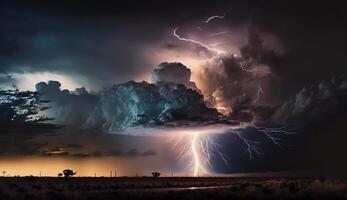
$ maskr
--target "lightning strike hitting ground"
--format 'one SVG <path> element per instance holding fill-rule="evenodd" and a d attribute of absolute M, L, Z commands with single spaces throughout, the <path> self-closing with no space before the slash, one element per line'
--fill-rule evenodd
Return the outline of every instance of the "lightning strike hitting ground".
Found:
<path fill-rule="evenodd" d="M 255 156 L 262 154 L 260 147 L 261 142 L 248 139 L 244 134 L 247 130 L 262 134 L 265 138 L 269 139 L 272 143 L 281 148 L 281 136 L 286 135 L 297 134 L 287 130 L 287 126 L 278 127 L 274 128 L 260 127 L 250 123 L 240 123 L 240 125 L 234 126 L 216 126 L 208 127 L 204 130 L 191 129 L 191 130 L 187 129 L 183 131 L 176 131 L 174 139 L 174 146 L 175 150 L 178 150 L 178 160 L 186 161 L 190 163 L 187 170 L 194 176 L 202 176 L 210 174 L 208 168 L 212 165 L 211 161 L 213 157 L 220 157 L 226 165 L 230 166 L 230 159 L 223 153 L 221 151 L 222 146 L 214 141 L 214 137 L 220 134 L 228 134 L 235 135 L 245 146 L 245 151 L 248 155 L 250 160 L 254 159 Z"/>
<path fill-rule="evenodd" d="M 281 142 L 281 135 L 297 134 L 287 130 L 287 126 L 278 127 L 276 128 L 260 127 L 254 124 L 256 122 L 248 123 L 243 123 L 239 122 L 239 125 L 232 126 L 214 127 L 204 128 L 204 130 L 184 130 L 184 134 L 181 134 L 181 130 L 176 136 L 180 134 L 179 140 L 176 139 L 176 143 L 175 148 L 178 149 L 178 159 L 183 160 L 187 160 L 191 163 L 189 171 L 195 176 L 210 174 L 208 168 L 211 164 L 212 157 L 217 156 L 222 159 L 225 164 L 229 166 L 229 158 L 221 152 L 221 146 L 214 141 L 215 134 L 231 134 L 236 136 L 245 146 L 245 151 L 248 155 L 251 161 L 256 155 L 260 155 L 262 154 L 259 146 L 260 142 L 249 139 L 243 134 L 251 129 L 257 133 L 260 133 L 278 147 L 282 147 Z M 173 34 L 178 40 L 193 43 L 203 47 L 210 51 L 215 52 L 217 55 L 222 54 L 227 54 L 227 52 L 212 47 L 203 42 L 192 39 L 182 37 L 176 33 L 179 28 L 175 28 Z M 245 67 L 241 59 L 239 65 L 242 70 L 249 73 L 255 73 L 262 72 L 267 74 L 272 73 L 255 67 L 249 69 Z M 264 92 L 263 88 L 259 84 L 257 91 L 256 98 L 253 103 L 256 103 Z M 212 20 L 217 19 L 222 19 L 227 15 L 225 14 L 222 16 L 212 16 L 203 22 L 208 23 Z M 209 36 L 216 36 L 228 33 L 227 31 L 224 31 L 213 34 Z M 202 31 L 202 29 L 196 27 L 194 28 Z M 235 53 L 231 56 L 238 57 Z M 180 136 L 185 135 L 185 138 Z"/>
<path fill-rule="evenodd" d="M 199 154 L 197 146 L 198 146 L 198 141 L 199 133 L 197 133 L 192 135 L 191 147 L 194 163 L 194 169 L 193 174 L 194 176 L 198 176 L 200 171 L 201 171 L 201 167 L 202 168 Z"/>

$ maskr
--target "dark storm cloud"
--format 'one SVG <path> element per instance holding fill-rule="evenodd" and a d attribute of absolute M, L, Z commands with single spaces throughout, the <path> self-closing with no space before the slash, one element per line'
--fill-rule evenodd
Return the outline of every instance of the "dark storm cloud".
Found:
<path fill-rule="evenodd" d="M 300 88 L 302 84 L 321 80 L 344 70 L 343 66 L 347 62 L 343 59 L 346 37 L 346 27 L 343 25 L 347 18 L 340 6 L 327 3 L 294 3 L 270 1 L 214 1 L 213 3 L 196 1 L 168 1 L 132 2 L 122 1 L 101 3 L 94 1 L 52 1 L 48 2 L 32 1 L 2 1 L 1 6 L 1 17 L 2 29 L 0 37 L 1 45 L 0 55 L 1 59 L 0 72 L 24 71 L 55 71 L 85 77 L 93 82 L 93 87 L 98 87 L 131 79 L 150 71 L 152 64 L 142 55 L 142 51 L 148 52 L 147 46 L 160 46 L 169 36 L 171 28 L 185 26 L 204 21 L 209 16 L 229 11 L 223 23 L 234 27 L 243 25 L 247 23 L 262 31 L 268 31 L 278 36 L 288 50 L 288 55 L 282 63 L 276 65 L 276 71 L 282 75 L 284 80 L 297 80 L 287 91 L 292 92 Z M 313 69 L 317 72 L 315 76 L 307 78 Z M 222 21 L 217 21 L 208 25 L 216 26 Z M 326 71 L 326 66 L 330 66 L 331 70 Z M 278 93 L 284 90 L 278 89 Z"/>
<path fill-rule="evenodd" d="M 68 147 L 53 146 L 47 143 L 43 143 L 33 142 L 28 141 L 26 142 L 17 142 L 16 145 L 7 148 L 3 148 L 0 154 L 1 157 L 18 156 L 18 157 L 23 156 L 47 156 L 51 157 L 80 158 L 105 157 L 123 157 L 127 158 L 138 157 L 143 157 L 154 156 L 158 154 L 155 150 L 149 150 L 141 151 L 137 149 L 124 150 L 110 149 L 99 150 L 89 151 L 81 147 L 77 148 L 68 146 Z"/>
<path fill-rule="evenodd" d="M 241 56 L 246 60 L 248 65 L 264 64 L 265 65 L 270 66 L 270 68 L 275 67 L 277 63 L 275 62 L 279 60 L 280 60 L 281 56 L 282 53 L 280 49 L 272 48 L 268 46 L 268 48 L 266 45 L 264 39 L 262 39 L 260 34 L 254 27 L 250 27 L 249 31 L 248 32 L 248 41 L 246 45 L 241 47 L 240 52 L 241 52 Z"/>
<path fill-rule="evenodd" d="M 280 49 L 270 45 L 266 45 L 266 43 L 271 43 L 271 40 L 267 41 L 261 38 L 261 34 L 251 27 L 248 31 L 248 39 L 246 44 L 240 47 L 241 56 L 232 54 L 220 55 L 215 57 L 205 65 L 201 75 L 201 82 L 203 82 L 205 94 L 211 103 L 217 108 L 222 108 L 220 111 L 229 116 L 233 119 L 248 122 L 260 120 L 270 115 L 274 109 L 273 105 L 270 106 L 269 100 L 272 94 L 271 89 L 271 84 L 273 84 L 272 76 L 274 76 L 272 69 L 276 64 L 282 53 Z"/>
<path fill-rule="evenodd" d="M 191 70 L 181 63 L 173 62 L 175 63 L 169 63 L 166 62 L 159 64 L 157 68 L 153 69 L 152 74 L 152 82 L 159 84 L 164 82 L 169 83 L 169 82 L 177 84 L 182 84 L 189 88 L 193 89 L 201 93 L 194 82 L 191 81 Z"/>
<path fill-rule="evenodd" d="M 293 153 L 298 156 L 292 162 L 292 166 L 296 166 L 302 169 L 316 170 L 322 175 L 347 176 L 346 172 L 347 162 L 343 158 L 346 151 L 345 141 L 347 140 L 346 136 L 347 108 L 346 104 L 347 100 L 347 80 L 345 75 L 340 75 L 335 77 L 310 86 L 306 86 L 299 91 L 291 98 L 279 107 L 271 118 L 272 121 L 289 124 L 296 127 L 300 136 L 300 141 L 297 142 L 296 149 L 300 154 Z"/>
<path fill-rule="evenodd" d="M 96 157 L 106 156 L 109 157 L 124 157 L 128 158 L 137 157 L 142 157 L 153 156 L 157 155 L 157 152 L 153 150 L 149 150 L 141 152 L 140 153 L 138 149 L 131 149 L 127 151 L 116 150 L 98 151 L 96 151 L 88 153 L 75 153 L 70 155 L 73 157 L 81 158 Z"/>
<path fill-rule="evenodd" d="M 343 11 L 339 3 L 309 1 L 304 3 L 281 2 L 272 2 L 270 1 L 260 6 L 254 10 L 252 22 L 259 27 L 269 31 L 278 36 L 284 44 L 287 51 L 283 61 L 277 64 L 273 69 L 275 73 L 279 75 L 283 81 L 292 83 L 281 88 L 279 94 L 295 92 L 303 86 L 318 82 L 324 79 L 329 79 L 337 74 L 347 72 L 344 67 L 347 63 L 343 57 L 343 53 L 346 48 L 346 39 L 347 27 L 345 26 L 347 18 L 346 12 Z"/>
<path fill-rule="evenodd" d="M 272 120 L 281 122 L 310 125 L 311 124 L 316 124 L 315 127 L 328 125 L 337 120 L 344 119 L 346 116 L 347 107 L 345 102 L 347 102 L 347 79 L 345 75 L 339 75 L 329 80 L 325 80 L 316 85 L 313 85 L 302 88 L 296 95 L 283 103 L 276 111 L 272 117 Z"/>
<path fill-rule="evenodd" d="M 26 156 L 34 155 L 38 155 L 41 153 L 40 150 L 40 149 L 44 147 L 44 144 L 35 142 L 24 142 L 23 144 L 21 140 L 20 142 L 16 142 L 16 146 L 9 147 L 6 152 L 2 152 L 6 154 Z"/>
<path fill-rule="evenodd" d="M 48 81 L 48 83 L 42 82 L 36 84 L 36 90 L 40 95 L 40 100 L 48 100 L 50 103 L 46 104 L 52 108 L 50 109 L 42 111 L 48 116 L 51 116 L 54 120 L 55 123 L 62 124 L 72 127 L 77 127 L 81 128 L 92 111 L 96 105 L 98 101 L 98 96 L 88 93 L 85 88 L 77 88 L 75 91 L 63 90 L 60 89 L 61 84 L 57 81 Z"/>
<path fill-rule="evenodd" d="M 131 150 L 124 152 L 117 150 L 111 150 L 105 153 L 105 155 L 110 156 L 114 156 L 118 157 L 122 156 L 129 157 L 134 157 L 143 156 L 141 157 L 152 156 L 157 155 L 157 152 L 153 150 L 148 150 L 143 152 L 139 152 L 139 150 L 135 149 L 131 149 Z"/>
<path fill-rule="evenodd" d="M 28 91 L 27 92 L 23 92 L 16 90 L 0 90 L 0 127 L 1 131 L 0 136 L 0 155 L 2 156 L 10 154 L 13 155 L 35 155 L 38 153 L 38 149 L 42 147 L 42 144 L 35 142 L 29 142 L 37 136 L 47 135 L 60 129 L 61 127 L 51 123 L 52 120 L 43 115 L 39 115 L 38 113 L 41 108 L 45 107 L 45 103 L 41 102 L 37 93 Z"/>
<path fill-rule="evenodd" d="M 67 9 L 64 15 L 60 9 L 65 9 L 58 3 L 56 7 L 46 4 L 38 5 L 34 2 L 33 4 L 27 3 L 19 4 L 8 2 L 3 2 L 4 6 L 2 7 L 3 13 L 0 19 L 3 25 L 0 37 L 1 44 L 0 55 L 0 72 L 12 73 L 39 72 L 46 71 L 57 72 L 74 76 L 78 79 L 86 79 L 94 83 L 91 87 L 96 88 L 133 79 L 149 71 L 151 67 L 148 62 L 144 57 L 144 48 L 163 36 L 162 30 L 166 30 L 165 26 L 160 25 L 160 22 L 147 19 L 134 19 L 134 21 L 122 17 L 117 14 L 110 16 L 103 16 L 95 17 L 91 10 L 91 15 L 85 15 L 81 12 L 72 4 L 71 10 Z M 140 30 L 152 30 L 151 33 L 144 32 Z M 102 10 L 96 11 L 98 13 L 102 13 Z"/>
<path fill-rule="evenodd" d="M 153 127 L 173 121 L 185 120 L 196 121 L 200 121 L 218 119 L 220 115 L 215 109 L 207 107 L 204 101 L 203 96 L 196 91 L 188 88 L 182 84 L 175 84 L 163 82 L 156 84 L 152 84 L 145 82 L 138 82 L 130 81 L 125 83 L 115 85 L 105 90 L 101 94 L 100 99 L 98 104 L 90 116 L 87 121 L 87 126 L 94 127 L 102 127 L 106 132 L 115 133 L 121 132 L 123 130 L 135 126 Z"/>
<path fill-rule="evenodd" d="M 15 79 L 10 76 L 11 75 L 5 74 L 0 73 L 0 89 L 4 89 L 8 88 L 7 89 L 12 87 L 13 88 L 15 84 Z"/>
<path fill-rule="evenodd" d="M 72 148 L 82 148 L 83 146 L 83 145 L 75 143 L 74 143 L 67 145 L 67 147 Z"/>
<path fill-rule="evenodd" d="M 347 163 L 343 159 L 346 148 L 345 144 L 346 138 L 347 107 L 345 103 L 347 100 L 347 79 L 345 75 L 340 75 L 303 88 L 277 108 L 264 118 L 267 124 L 285 124 L 296 135 L 288 135 L 280 140 L 288 144 L 295 144 L 294 148 L 284 145 L 281 150 L 263 140 L 257 140 L 267 144 L 261 149 L 265 152 L 261 157 L 252 161 L 252 162 L 241 157 L 237 158 L 238 162 L 234 164 L 232 168 L 228 169 L 224 167 L 215 167 L 219 170 L 226 172 L 255 171 L 282 170 L 311 170 L 319 172 L 322 176 L 336 176 L 347 175 L 345 170 Z M 239 144 L 228 144 L 224 151 L 230 151 L 231 156 L 235 158 L 241 155 L 236 153 L 240 150 Z M 251 134 L 249 129 L 245 135 L 253 140 L 256 136 Z M 220 137 L 221 144 L 224 144 L 224 140 L 229 141 L 226 137 Z"/>
<path fill-rule="evenodd" d="M 47 149 L 42 151 L 42 155 L 47 156 L 66 156 L 70 154 L 71 153 L 62 148 L 58 147 L 54 148 Z"/>
<path fill-rule="evenodd" d="M 52 120 L 44 116 L 38 114 L 40 108 L 44 107 L 44 103 L 40 101 L 39 93 L 27 91 L 26 92 L 15 90 L 0 90 L 0 125 L 2 130 L 2 134 L 19 133 L 24 131 L 28 133 L 35 133 L 39 131 L 45 132 L 49 132 L 54 130 L 58 128 L 58 127 L 52 124 L 46 123 L 39 123 L 42 122 L 48 122 Z"/>
<path fill-rule="evenodd" d="M 187 67 L 180 63 L 161 63 L 157 68 L 153 70 L 152 75 L 152 80 L 154 83 L 163 82 L 173 82 L 182 84 L 186 84 L 190 82 L 191 72 L 191 70 L 187 68 Z"/>

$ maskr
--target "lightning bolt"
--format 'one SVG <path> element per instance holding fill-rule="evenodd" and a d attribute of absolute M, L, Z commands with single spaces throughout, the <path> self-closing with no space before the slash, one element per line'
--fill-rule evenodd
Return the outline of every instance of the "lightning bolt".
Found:
<path fill-rule="evenodd" d="M 191 169 L 194 176 L 204 175 L 208 173 L 208 165 L 210 165 L 213 156 L 217 156 L 222 159 L 225 164 L 229 166 L 229 158 L 221 152 L 221 146 L 213 140 L 213 134 L 215 133 L 206 132 L 202 133 L 202 129 L 200 132 L 195 130 L 189 133 L 189 139 L 184 138 L 183 142 L 177 150 L 179 151 L 178 155 L 179 159 L 184 158 L 189 160 L 191 164 Z M 287 126 L 275 127 L 265 127 L 257 126 L 254 122 L 250 123 L 243 123 L 239 122 L 239 125 L 228 128 L 219 133 L 221 134 L 230 134 L 234 135 L 244 144 L 246 153 L 248 154 L 249 160 L 254 159 L 256 155 L 261 155 L 260 144 L 262 142 L 252 140 L 247 138 L 244 131 L 247 129 L 253 129 L 256 133 L 261 134 L 275 145 L 281 148 L 283 143 L 282 138 L 283 135 L 291 135 L 296 133 L 289 130 Z M 179 40 L 195 44 L 205 48 L 208 50 L 217 54 L 226 54 L 227 52 L 212 47 L 203 42 L 189 38 L 182 37 L 177 32 L 178 28 L 173 29 L 173 35 Z M 255 73 L 263 69 L 255 68 L 248 69 L 240 59 L 239 65 L 242 70 L 249 73 Z M 259 84 L 257 91 L 256 98 L 253 103 L 258 102 L 264 92 L 263 88 Z M 224 19 L 227 13 L 221 16 L 218 15 L 210 17 L 204 22 L 209 23 L 215 19 Z M 227 31 L 210 34 L 212 36 L 216 36 L 228 33 Z M 202 31 L 201 27 L 195 27 L 195 29 Z M 232 56 L 239 57 L 233 53 Z M 267 71 L 263 70 L 266 73 L 272 73 Z"/>
<path fill-rule="evenodd" d="M 217 19 L 221 19 L 225 18 L 226 14 L 225 14 L 221 16 L 216 15 L 208 18 L 208 19 L 203 22 L 208 23 L 212 20 Z"/>
<path fill-rule="evenodd" d="M 246 146 L 247 147 L 246 152 L 248 152 L 249 156 L 249 159 L 252 160 L 253 156 L 253 152 L 258 153 L 256 154 L 261 154 L 257 147 L 255 146 L 260 143 L 259 142 L 246 139 L 241 133 L 236 133 L 237 136 Z"/>
<path fill-rule="evenodd" d="M 260 69 L 260 70 L 255 68 L 249 69 L 246 68 L 242 62 L 239 63 L 241 69 L 244 71 L 252 73 L 253 72 L 261 71 L 267 74 L 270 74 L 272 72 L 268 72 L 270 71 Z"/>
<path fill-rule="evenodd" d="M 264 93 L 264 91 L 261 85 L 258 85 L 257 94 L 257 96 L 255 100 L 254 99 L 254 103 L 258 102 L 260 98 L 260 95 Z M 254 69 L 249 69 L 245 68 L 242 62 L 240 62 L 239 65 L 242 70 L 246 72 L 252 73 L 257 71 L 257 69 L 253 68 Z M 269 73 L 271 72 L 265 71 L 263 72 L 268 73 Z"/>
<path fill-rule="evenodd" d="M 201 165 L 200 157 L 199 155 L 197 146 L 198 146 L 199 133 L 194 133 L 192 139 L 191 144 L 191 148 L 193 156 L 194 164 L 194 169 L 193 174 L 194 176 L 198 176 L 200 171 L 201 171 L 202 166 Z"/>
<path fill-rule="evenodd" d="M 255 104 L 260 98 L 260 95 L 264 93 L 264 91 L 262 87 L 260 86 L 262 85 L 259 85 L 257 91 L 257 96 L 255 100 L 254 99 Z"/>
<path fill-rule="evenodd" d="M 177 34 L 177 32 L 178 28 L 175 28 L 173 32 L 173 35 L 178 39 L 182 41 L 184 41 L 196 44 L 205 48 L 210 51 L 214 52 L 218 54 L 222 54 L 225 53 L 225 52 L 219 49 L 212 48 L 205 44 L 199 41 L 192 39 L 182 37 Z"/>
<path fill-rule="evenodd" d="M 263 127 L 257 126 L 253 124 L 247 124 L 248 127 L 251 127 L 255 129 L 258 133 L 262 133 L 267 138 L 274 144 L 279 147 L 282 148 L 281 140 L 281 136 L 286 135 L 294 135 L 298 134 L 290 130 L 288 130 L 288 126 L 274 127 L 276 128 L 270 127 Z M 254 155 L 260 155 L 262 154 L 258 146 L 260 142 L 247 139 L 245 136 L 243 136 L 241 132 L 233 132 L 231 133 L 235 133 L 238 138 L 244 143 L 246 147 L 246 151 L 249 155 L 249 159 L 252 160 L 254 157 Z"/>
<path fill-rule="evenodd" d="M 211 36 L 216 36 L 223 35 L 229 33 L 229 31 L 220 31 L 222 32 L 218 32 L 209 34 Z"/>
<path fill-rule="evenodd" d="M 281 136 L 296 134 L 296 133 L 288 129 L 288 126 L 274 127 L 266 127 L 258 126 L 252 123 L 240 123 L 240 125 L 234 126 L 226 126 L 223 128 L 216 127 L 215 129 L 207 128 L 208 130 L 203 129 L 199 130 L 186 130 L 177 134 L 175 138 L 180 138 L 183 143 L 179 144 L 181 142 L 176 142 L 174 149 L 179 151 L 178 156 L 178 160 L 185 160 L 189 161 L 190 170 L 194 176 L 202 176 L 210 173 L 208 167 L 212 165 L 211 161 L 213 157 L 218 156 L 226 165 L 230 166 L 230 158 L 221 152 L 221 145 L 214 141 L 214 136 L 220 134 L 228 134 L 235 135 L 245 146 L 245 153 L 248 153 L 249 160 L 253 160 L 257 156 L 262 154 L 260 147 L 261 142 L 249 139 L 245 135 L 245 130 L 251 131 L 252 130 L 259 134 L 262 134 L 275 145 L 282 149 L 283 142 Z"/>
<path fill-rule="evenodd" d="M 245 68 L 243 63 L 241 62 L 240 61 L 239 65 L 242 70 L 247 72 L 251 72 L 251 73 L 256 71 L 256 69 L 252 68 L 254 69 L 249 69 Z"/>

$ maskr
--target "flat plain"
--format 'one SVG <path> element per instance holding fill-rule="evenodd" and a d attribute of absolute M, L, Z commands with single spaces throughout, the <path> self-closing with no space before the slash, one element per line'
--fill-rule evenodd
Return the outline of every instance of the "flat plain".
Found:
<path fill-rule="evenodd" d="M 291 178 L 259 177 L 255 178 L 249 177 L 163 177 L 158 178 L 146 177 L 114 177 L 110 178 L 104 177 L 74 177 L 67 180 L 65 178 L 45 177 L 0 177 L 0 199 L 188 199 L 292 199 L 347 199 L 347 179 L 311 178 Z"/>

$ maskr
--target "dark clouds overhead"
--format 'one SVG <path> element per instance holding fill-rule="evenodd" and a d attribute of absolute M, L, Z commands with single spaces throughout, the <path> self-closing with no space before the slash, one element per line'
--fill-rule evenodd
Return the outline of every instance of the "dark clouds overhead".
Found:
<path fill-rule="evenodd" d="M 154 63 L 145 54 L 151 54 L 149 46 L 157 47 L 163 45 L 171 36 L 171 29 L 178 26 L 186 26 L 203 21 L 209 16 L 229 11 L 225 19 L 209 26 L 217 26 L 221 23 L 235 27 L 249 24 L 262 31 L 267 31 L 279 37 L 288 51 L 287 55 L 282 63 L 276 65 L 276 70 L 284 80 L 297 80 L 290 90 L 292 93 L 304 84 L 330 77 L 344 70 L 343 66 L 346 62 L 343 56 L 346 45 L 346 14 L 337 3 L 321 2 L 290 2 L 262 1 L 214 1 L 213 3 L 192 1 L 187 2 L 175 1 L 128 2 L 124 1 L 111 2 L 81 1 L 58 1 L 54 2 L 24 1 L 1 1 L 1 29 L 0 72 L 7 73 L 29 71 L 51 71 L 72 74 L 78 79 L 86 79 L 92 83 L 89 88 L 99 88 L 107 85 L 145 76 L 158 63 Z M 310 76 L 314 71 L 316 76 Z M 330 70 L 325 70 L 328 65 Z"/>

